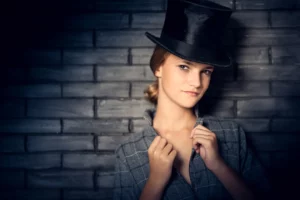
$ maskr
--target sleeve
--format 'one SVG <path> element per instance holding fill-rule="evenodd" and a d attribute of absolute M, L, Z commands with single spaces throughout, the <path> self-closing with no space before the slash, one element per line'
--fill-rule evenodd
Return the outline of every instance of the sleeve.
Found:
<path fill-rule="evenodd" d="M 238 125 L 238 129 L 240 138 L 240 165 L 241 173 L 243 178 L 251 189 L 252 189 L 255 194 L 257 199 L 269 199 L 272 195 L 272 187 L 271 185 L 265 169 L 254 152 L 250 147 L 247 142 L 247 139 L 244 131 L 242 127 Z"/>
<path fill-rule="evenodd" d="M 115 163 L 114 183 L 113 194 L 113 200 L 138 200 L 139 196 L 137 192 L 138 190 L 137 186 L 126 161 L 125 157 L 123 153 L 122 147 L 119 145 L 115 151 L 116 158 Z"/>

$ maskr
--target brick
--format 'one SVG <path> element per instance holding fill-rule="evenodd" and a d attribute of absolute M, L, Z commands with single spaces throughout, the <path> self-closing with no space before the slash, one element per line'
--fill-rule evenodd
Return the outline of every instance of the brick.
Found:
<path fill-rule="evenodd" d="M 113 197 L 113 189 L 109 189 L 105 188 L 103 189 L 98 189 L 97 191 L 93 190 L 68 190 L 64 191 L 64 194 L 63 199 L 66 200 L 79 200 L 83 199 L 90 200 L 103 200 L 112 199 Z"/>
<path fill-rule="evenodd" d="M 42 171 L 33 171 L 28 173 L 28 187 L 31 188 L 78 188 L 82 189 L 87 188 L 93 188 L 93 172 L 91 171 L 74 171 L 62 170 L 56 171 L 58 170 L 54 170 L 48 171 L 44 170 Z"/>
<path fill-rule="evenodd" d="M 63 157 L 63 168 L 76 169 L 111 169 L 114 167 L 115 157 L 114 155 L 107 155 L 87 154 L 64 154 Z"/>
<path fill-rule="evenodd" d="M 221 97 L 225 96 L 229 97 L 233 97 L 262 96 L 269 96 L 269 86 L 268 82 L 244 82 L 237 81 L 235 82 L 221 82 L 213 84 L 210 85 L 208 90 L 206 92 L 208 96 L 215 97 Z"/>
<path fill-rule="evenodd" d="M 148 108 L 152 108 L 153 106 L 149 103 L 147 101 L 143 100 L 129 99 L 131 100 L 98 100 L 98 107 L 97 112 L 99 117 L 141 117 L 143 113 L 144 110 Z"/>
<path fill-rule="evenodd" d="M 60 131 L 60 124 L 59 120 L 48 120 L 28 119 L 19 119 L 21 120 L 15 119 L 11 119 L 13 120 L 0 120 L 0 132 L 3 133 L 59 133 Z"/>
<path fill-rule="evenodd" d="M 133 82 L 132 85 L 131 92 L 131 96 L 134 97 L 142 97 L 144 96 L 143 92 L 145 88 L 146 89 L 147 86 L 153 82 Z"/>
<path fill-rule="evenodd" d="M 96 41 L 96 46 L 99 47 L 154 47 L 155 44 L 145 36 L 145 31 L 136 31 L 126 30 L 124 31 L 98 31 L 96 35 L 97 40 Z M 156 35 L 160 35 L 160 31 L 152 31 L 150 32 Z"/>
<path fill-rule="evenodd" d="M 60 155 L 58 154 L 17 154 L 13 155 L 2 155 L 1 158 L 0 167 L 3 168 L 15 168 L 20 169 L 18 168 L 33 169 L 46 169 L 51 168 L 60 167 L 60 161 L 61 163 Z"/>
<path fill-rule="evenodd" d="M 251 46 L 256 45 L 260 46 L 275 45 L 289 45 L 300 44 L 299 30 L 292 30 L 272 29 L 243 29 L 239 31 L 237 31 L 237 44 L 240 45 L 246 45 Z"/>
<path fill-rule="evenodd" d="M 286 150 L 287 146 L 290 150 L 299 150 L 300 139 L 299 135 L 293 134 L 289 134 L 285 133 L 281 134 L 277 134 L 272 133 L 274 134 L 249 134 L 251 140 L 255 146 L 257 150 L 262 151 L 282 151 Z"/>
<path fill-rule="evenodd" d="M 297 3 L 297 0 L 291 0 L 287 1 L 283 0 L 244 0 L 236 0 L 235 5 L 236 3 L 236 9 L 239 10 L 245 10 L 249 9 L 260 10 L 281 9 L 292 9 L 296 7 L 296 6 L 299 7 L 299 3 Z"/>
<path fill-rule="evenodd" d="M 276 81 L 278 82 L 272 82 L 271 85 L 272 95 L 275 96 L 300 96 L 300 83 L 296 82 L 282 82 Z"/>
<path fill-rule="evenodd" d="M 245 48 L 241 48 L 237 49 L 235 55 L 234 54 L 234 59 L 237 63 L 242 64 L 267 64 L 269 63 L 268 50 L 266 47 L 249 47 Z"/>
<path fill-rule="evenodd" d="M 28 138 L 27 147 L 28 151 L 32 152 L 39 151 L 62 151 L 87 150 L 92 150 L 94 149 L 93 140 L 93 136 L 29 136 Z"/>
<path fill-rule="evenodd" d="M 24 82 L 25 80 L 25 68 L 9 67 L 1 68 L 1 72 L 0 77 L 2 83 L 20 82 Z"/>
<path fill-rule="evenodd" d="M 28 114 L 26 114 L 30 117 L 52 117 L 56 118 L 67 117 L 93 117 L 93 100 L 91 99 L 51 99 L 53 100 L 48 99 L 46 100 L 29 100 L 28 103 Z M 43 112 L 40 111 L 43 110 Z"/>
<path fill-rule="evenodd" d="M 145 70 L 146 66 L 121 66 L 119 67 L 97 67 L 97 80 L 102 81 L 129 81 L 144 80 L 145 78 Z"/>
<path fill-rule="evenodd" d="M 208 98 L 210 99 L 203 99 L 199 104 L 199 108 L 200 114 L 203 113 L 203 114 L 208 113 L 211 115 L 218 117 L 224 118 L 227 117 L 234 117 L 234 116 L 235 109 L 234 102 L 230 100 L 224 100 L 214 99 Z"/>
<path fill-rule="evenodd" d="M 64 127 L 63 132 L 66 133 L 97 133 L 108 132 L 119 133 L 128 132 L 128 120 L 122 119 L 113 119 L 115 120 L 110 119 L 106 120 L 102 119 L 99 119 L 95 120 L 63 120 Z"/>
<path fill-rule="evenodd" d="M 133 125 L 132 129 L 133 128 L 132 132 L 139 134 L 145 127 L 145 126 L 149 124 L 148 123 L 144 118 L 142 119 L 133 119 L 132 121 Z"/>
<path fill-rule="evenodd" d="M 24 187 L 24 173 L 23 171 L 9 170 L 11 171 L 5 170 L 1 170 L 0 173 L 0 187 L 3 188 L 20 188 Z M 0 197 L 1 199 L 1 195 Z"/>
<path fill-rule="evenodd" d="M 153 52 L 154 48 L 147 48 L 149 49 L 142 48 L 138 48 L 140 49 L 134 48 L 136 49 L 132 49 L 132 63 L 135 64 L 147 64 L 147 66 L 150 62 L 150 59 Z"/>
<path fill-rule="evenodd" d="M 227 27 L 232 28 L 266 28 L 269 26 L 268 23 L 268 13 L 264 11 L 237 11 L 233 12 L 228 23 Z"/>
<path fill-rule="evenodd" d="M 266 80 L 264 81 L 271 80 L 289 80 L 287 81 L 295 80 L 295 81 L 299 80 L 300 74 L 299 68 L 298 66 L 290 65 L 285 65 L 285 66 L 274 64 L 276 65 L 239 65 L 238 69 L 237 78 L 239 80 Z"/>
<path fill-rule="evenodd" d="M 58 46 L 63 47 L 93 47 L 93 32 L 91 31 L 85 31 L 83 32 L 64 32 L 62 33 L 60 38 L 59 41 L 53 41 L 59 44 Z"/>
<path fill-rule="evenodd" d="M 145 36 L 145 31 L 137 31 L 125 30 L 123 31 L 98 31 L 96 34 L 96 38 L 97 38 L 96 42 L 96 46 L 99 47 L 149 47 L 154 47 L 155 44 Z M 160 31 L 149 31 L 155 35 L 160 35 Z"/>
<path fill-rule="evenodd" d="M 82 49 L 67 49 L 64 51 L 63 62 L 65 64 L 127 64 L 128 58 L 128 50 L 126 49 L 93 49 L 86 48 Z"/>
<path fill-rule="evenodd" d="M 60 82 L 67 81 L 93 81 L 93 67 L 91 66 L 80 67 L 74 66 L 69 66 L 60 68 L 56 67 L 33 67 L 29 69 L 29 79 L 31 80 L 44 81 L 51 81 L 56 82 L 56 81 Z"/>
<path fill-rule="evenodd" d="M 299 27 L 300 25 L 299 19 L 300 15 L 300 12 L 298 11 L 294 11 L 288 10 L 290 11 L 272 11 L 270 15 L 272 27 Z"/>
<path fill-rule="evenodd" d="M 161 12 L 163 13 L 154 13 L 156 14 L 150 13 L 133 13 L 132 16 L 132 22 L 131 27 L 134 28 L 157 28 L 161 30 L 162 29 L 165 17 L 165 12 Z M 151 34 L 152 32 L 151 30 L 151 32 L 149 31 Z M 158 34 L 157 36 L 159 36 Z"/>
<path fill-rule="evenodd" d="M 61 95 L 60 86 L 56 84 L 35 84 L 37 85 L 32 84 L 29 84 L 25 85 L 11 85 L 3 87 L 1 87 L 1 96 L 8 97 L 27 97 L 31 98 L 54 97 L 60 97 Z"/>
<path fill-rule="evenodd" d="M 97 186 L 100 188 L 113 188 L 114 186 L 114 172 L 98 172 L 97 175 Z"/>
<path fill-rule="evenodd" d="M 48 31 L 44 32 L 42 32 L 38 34 L 38 40 L 37 44 L 33 44 L 34 46 L 41 47 L 55 48 L 72 47 L 93 47 L 93 32 L 91 31 L 76 31 L 70 32 L 72 31 L 67 31 L 59 32 L 61 31 L 56 31 L 52 33 Z"/>
<path fill-rule="evenodd" d="M 211 0 L 209 1 L 215 2 L 219 4 L 230 8 L 233 9 L 233 3 L 234 5 L 233 0 Z"/>
<path fill-rule="evenodd" d="M 283 64 L 294 65 L 298 65 L 300 60 L 300 56 L 298 53 L 300 50 L 300 46 L 282 46 L 278 47 L 272 47 L 271 51 L 272 55 L 272 63 L 275 64 Z"/>
<path fill-rule="evenodd" d="M 142 81 L 155 81 L 157 79 L 154 75 L 149 65 L 144 66 L 145 68 L 145 79 Z"/>
<path fill-rule="evenodd" d="M 272 128 L 271 126 L 273 132 L 298 132 L 300 131 L 300 127 L 299 126 L 300 120 L 296 118 L 297 119 L 273 119 L 271 124 Z"/>
<path fill-rule="evenodd" d="M 0 137 L 0 152 L 24 152 L 24 137 L 22 136 L 4 136 Z"/>
<path fill-rule="evenodd" d="M 269 130 L 269 123 L 270 123 L 268 119 L 250 119 L 252 118 L 242 119 L 238 118 L 236 119 L 232 119 L 240 125 L 245 132 L 268 132 Z"/>
<path fill-rule="evenodd" d="M 0 117 L 24 117 L 25 113 L 25 102 L 24 100 L 14 99 L 1 99 L 0 102 Z"/>
<path fill-rule="evenodd" d="M 141 1 L 137 0 L 125 1 L 119 0 L 115 1 L 103 0 L 97 0 L 95 9 L 101 11 L 119 11 L 117 12 L 124 11 L 141 11 L 145 10 L 150 11 L 159 11 L 163 9 L 163 0 L 153 0 Z"/>
<path fill-rule="evenodd" d="M 73 0 L 71 1 L 65 1 L 61 2 L 60 6 L 64 6 L 62 8 L 63 11 L 67 13 L 77 13 L 90 12 L 95 10 L 95 1 L 93 0 Z"/>
<path fill-rule="evenodd" d="M 81 83 L 79 84 L 75 83 L 73 84 L 63 84 L 63 96 L 66 97 L 129 97 L 129 83 L 121 83 L 123 84 L 117 83 Z"/>
<path fill-rule="evenodd" d="M 240 117 L 295 117 L 300 116 L 300 111 L 299 100 L 297 99 L 294 100 L 274 98 L 272 99 L 260 99 L 242 100 L 238 100 L 237 105 L 237 116 Z"/>
<path fill-rule="evenodd" d="M 7 189 L 4 191 L 0 191 L 0 198 L 3 199 L 7 200 L 10 199 L 22 200 L 26 200 L 30 199 L 31 200 L 38 200 L 42 199 L 45 200 L 60 200 L 60 192 L 57 188 L 57 190 L 49 190 L 41 189 L 37 190 L 31 189 L 30 190 L 24 189 L 11 189 L 7 190 Z"/>
<path fill-rule="evenodd" d="M 98 150 L 115 150 L 117 146 L 118 145 L 124 141 L 129 137 L 127 136 L 98 136 Z"/>
<path fill-rule="evenodd" d="M 60 50 L 54 50 L 38 49 L 40 50 L 34 49 L 28 49 L 30 50 L 26 50 L 24 54 L 24 62 L 27 64 L 43 64 L 47 65 L 60 64 L 61 62 L 61 55 Z"/>
<path fill-rule="evenodd" d="M 114 14 L 108 13 L 83 13 L 79 15 L 72 15 L 64 18 L 64 22 L 63 22 L 65 30 L 75 30 L 90 29 L 88 30 L 97 29 L 102 29 L 106 28 L 111 29 L 115 29 L 128 28 L 129 26 L 129 15 L 124 13 L 112 13 Z"/>

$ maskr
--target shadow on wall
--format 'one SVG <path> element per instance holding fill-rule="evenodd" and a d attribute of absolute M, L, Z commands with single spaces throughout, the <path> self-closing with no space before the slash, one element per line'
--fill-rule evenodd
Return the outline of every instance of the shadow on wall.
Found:
<path fill-rule="evenodd" d="M 296 20 L 300 10 L 275 10 L 270 12 L 269 16 L 263 11 L 257 13 L 260 17 L 254 15 L 255 11 L 249 11 L 249 23 L 252 19 L 251 25 L 242 23 L 238 20 L 231 19 L 230 27 L 234 35 L 233 49 L 229 48 L 237 61 L 231 69 L 218 70 L 213 76 L 210 87 L 203 98 L 199 103 L 199 112 L 203 114 L 214 115 L 234 120 L 241 124 L 247 134 L 249 144 L 267 170 L 268 175 L 274 188 L 274 199 L 290 198 L 296 195 L 297 187 L 293 182 L 293 180 L 300 178 L 299 168 L 300 164 L 299 156 L 300 152 L 300 137 L 299 114 L 300 108 L 299 103 L 300 87 L 299 83 L 300 77 L 300 72 L 299 68 L 300 60 L 298 52 L 300 43 L 299 36 L 299 31 L 292 28 L 300 25 Z M 268 1 L 261 1 L 266 3 L 264 8 L 249 8 L 252 9 L 274 9 L 273 5 Z M 294 3 L 287 3 L 285 8 L 296 8 L 295 0 Z M 268 17 L 268 20 L 264 26 L 261 18 Z M 244 6 L 246 1 L 236 1 Z M 284 4 L 286 3 L 278 1 L 276 5 Z"/>

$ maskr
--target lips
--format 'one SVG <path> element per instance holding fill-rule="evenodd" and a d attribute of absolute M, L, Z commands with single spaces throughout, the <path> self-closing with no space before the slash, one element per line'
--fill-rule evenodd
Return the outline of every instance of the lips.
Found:
<path fill-rule="evenodd" d="M 191 91 L 183 91 L 190 94 L 198 95 L 199 93 Z"/>
<path fill-rule="evenodd" d="M 199 95 L 199 93 L 187 91 L 184 91 L 185 93 L 191 96 L 195 97 Z"/>

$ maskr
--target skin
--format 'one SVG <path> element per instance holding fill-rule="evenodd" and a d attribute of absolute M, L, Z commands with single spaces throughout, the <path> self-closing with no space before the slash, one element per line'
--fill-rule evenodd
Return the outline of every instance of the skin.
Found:
<path fill-rule="evenodd" d="M 166 138 L 176 138 L 176 140 L 185 142 L 184 138 L 190 138 L 192 145 L 202 158 L 206 165 L 218 178 L 234 199 L 254 199 L 254 194 L 242 179 L 238 175 L 235 171 L 228 166 L 220 155 L 218 149 L 217 137 L 212 131 L 201 125 L 194 127 L 196 117 L 192 109 L 195 104 L 200 100 L 207 90 L 209 86 L 214 67 L 210 65 L 188 61 L 171 54 L 159 68 L 155 71 L 155 75 L 158 79 L 159 83 L 159 91 L 157 107 L 155 116 L 153 120 L 153 127 L 158 130 L 160 135 L 156 136 L 149 148 L 148 153 L 150 168 L 150 173 L 149 178 L 140 196 L 140 200 L 160 199 L 165 188 L 170 178 L 173 164 L 178 153 L 168 141 Z M 198 97 L 191 97 L 182 91 L 192 91 L 199 92 Z M 188 65 L 185 61 L 189 62 Z"/>
<path fill-rule="evenodd" d="M 156 127 L 163 132 L 171 131 L 180 131 L 186 128 L 191 128 L 195 125 L 196 117 L 193 112 L 192 108 L 202 97 L 208 88 L 210 83 L 211 75 L 214 69 L 214 66 L 192 62 L 189 65 L 184 62 L 185 60 L 171 54 L 159 68 L 155 71 L 155 75 L 158 79 L 159 85 L 159 92 L 156 113 L 155 117 L 153 121 L 154 127 Z M 191 97 L 182 91 L 193 91 L 201 93 L 196 97 Z M 168 112 L 172 109 L 172 113 Z"/>

